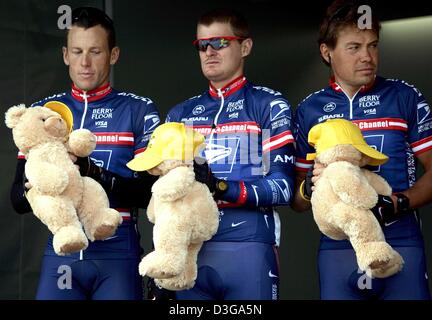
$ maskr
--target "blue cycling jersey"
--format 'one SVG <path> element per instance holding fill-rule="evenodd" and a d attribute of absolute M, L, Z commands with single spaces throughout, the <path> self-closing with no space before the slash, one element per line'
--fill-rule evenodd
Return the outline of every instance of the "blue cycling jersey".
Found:
<path fill-rule="evenodd" d="M 86 128 L 96 135 L 97 145 L 90 157 L 96 164 L 107 170 L 127 178 L 134 178 L 134 173 L 125 166 L 133 157 L 144 151 L 152 133 L 160 121 L 159 115 L 153 103 L 150 99 L 138 96 L 131 93 L 118 91 L 112 88 L 108 84 L 92 91 L 84 92 L 73 86 L 71 92 L 52 95 L 33 104 L 32 106 L 43 105 L 49 101 L 61 101 L 69 107 L 73 115 L 73 129 Z M 135 258 L 140 255 L 139 237 L 134 223 L 131 219 L 131 205 L 123 200 L 116 199 L 114 194 L 107 193 L 111 207 L 119 211 L 123 217 L 123 222 L 114 236 L 107 240 L 90 242 L 88 247 L 85 251 L 72 255 L 82 258 L 108 259 L 123 258 Z M 47 255 L 56 255 L 51 245 L 52 237 L 50 237 L 46 251 Z"/>
<path fill-rule="evenodd" d="M 291 129 L 292 118 L 290 105 L 280 93 L 268 88 L 255 86 L 248 82 L 243 76 L 236 79 L 221 89 L 217 89 L 212 86 L 202 94 L 177 105 L 169 112 L 167 118 L 167 122 L 182 122 L 205 135 L 207 144 L 202 156 L 206 158 L 212 171 L 218 178 L 226 180 L 229 187 L 219 203 L 220 213 L 220 222 L 218 232 L 210 241 L 255 241 L 273 244 L 279 242 L 280 226 L 279 217 L 273 207 L 280 205 L 288 205 L 293 197 L 294 157 L 293 137 Z"/>
<path fill-rule="evenodd" d="M 432 116 L 429 106 L 420 92 L 413 86 L 403 81 L 377 77 L 371 86 L 361 88 L 351 99 L 346 95 L 337 83 L 332 80 L 330 86 L 312 94 L 299 104 L 295 117 L 295 134 L 297 146 L 296 170 L 305 171 L 312 166 L 312 162 L 306 160 L 306 154 L 314 151 L 313 147 L 308 144 L 307 139 L 309 130 L 316 124 L 332 118 L 346 118 L 359 126 L 366 141 L 369 145 L 388 156 L 390 160 L 383 165 L 369 168 L 373 171 L 385 178 L 391 186 L 394 192 L 402 191 L 411 187 L 416 181 L 415 156 L 432 149 Z M 384 227 L 385 238 L 393 245 L 414 246 L 423 246 L 417 215 L 407 215 L 397 221 Z M 324 236 L 320 248 L 345 248 L 350 247 L 348 241 L 335 241 Z"/>

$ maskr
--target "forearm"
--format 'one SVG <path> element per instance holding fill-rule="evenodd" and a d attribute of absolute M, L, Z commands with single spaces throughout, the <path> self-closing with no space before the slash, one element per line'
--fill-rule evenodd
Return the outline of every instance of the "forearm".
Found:
<path fill-rule="evenodd" d="M 227 192 L 221 195 L 220 199 L 228 202 L 246 206 L 261 207 L 276 206 L 287 205 L 292 201 L 293 197 L 294 182 L 290 176 L 281 172 L 275 172 L 265 177 L 251 181 L 227 181 L 228 185 L 228 189 Z"/>
<path fill-rule="evenodd" d="M 428 171 L 409 189 L 402 192 L 401 193 L 405 194 L 409 199 L 410 204 L 410 208 L 419 208 L 432 202 L 432 171 Z"/>
<path fill-rule="evenodd" d="M 117 202 L 126 204 L 131 207 L 135 207 L 146 208 L 149 202 L 151 195 L 151 188 L 153 184 L 157 179 L 157 177 L 151 175 L 146 172 L 142 173 L 136 178 L 126 178 L 106 170 L 102 169 L 100 173 L 101 174 L 90 176 L 100 183 L 110 198 L 114 198 Z"/>
<path fill-rule="evenodd" d="M 432 202 L 432 150 L 429 150 L 417 156 L 424 169 L 424 173 L 416 183 L 410 188 L 400 193 L 405 194 L 409 199 L 410 204 L 410 208 L 418 208 Z"/>
<path fill-rule="evenodd" d="M 299 212 L 303 212 L 310 209 L 311 207 L 310 201 L 305 200 L 301 195 L 300 191 L 300 187 L 306 176 L 306 172 L 301 171 L 297 171 L 296 180 L 296 189 L 294 197 L 291 206 L 295 211 Z"/>
<path fill-rule="evenodd" d="M 11 189 L 10 194 L 10 198 L 12 206 L 17 213 L 22 214 L 28 213 L 32 211 L 32 209 L 25 195 L 24 182 L 24 177 L 25 165 L 26 161 L 23 159 L 19 159 L 17 163 L 16 171 L 14 180 Z"/>

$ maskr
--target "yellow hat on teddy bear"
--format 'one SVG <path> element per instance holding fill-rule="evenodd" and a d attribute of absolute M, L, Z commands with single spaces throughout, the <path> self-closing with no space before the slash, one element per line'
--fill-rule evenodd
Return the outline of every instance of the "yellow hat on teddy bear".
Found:
<path fill-rule="evenodd" d="M 155 167 L 165 160 L 176 160 L 191 161 L 198 153 L 205 140 L 204 136 L 200 133 L 190 128 L 186 127 L 183 123 L 169 122 L 161 125 L 156 128 L 151 137 L 148 145 L 145 151 L 129 162 L 127 163 L 127 167 L 135 171 L 144 171 Z"/>
<path fill-rule="evenodd" d="M 69 133 L 72 131 L 73 127 L 73 116 L 72 112 L 67 105 L 61 102 L 57 101 L 50 101 L 46 103 L 42 106 L 50 109 L 58 113 L 65 121 L 67 125 Z"/>
<path fill-rule="evenodd" d="M 316 125 L 309 131 L 308 138 L 309 144 L 315 147 L 317 153 L 311 153 L 307 154 L 307 160 L 314 160 L 317 155 L 326 150 L 340 144 L 351 144 L 359 151 L 372 159 L 369 162 L 370 165 L 380 165 L 384 163 L 388 160 L 387 156 L 369 146 L 365 141 L 360 130 L 356 125 L 349 121 L 344 119 L 330 119 L 325 122 Z"/>

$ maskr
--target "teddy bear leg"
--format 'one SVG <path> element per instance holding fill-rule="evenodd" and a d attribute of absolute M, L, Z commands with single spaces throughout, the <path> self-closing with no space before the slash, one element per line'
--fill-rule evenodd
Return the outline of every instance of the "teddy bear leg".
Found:
<path fill-rule="evenodd" d="M 83 176 L 84 188 L 82 203 L 78 210 L 79 217 L 83 225 L 88 238 L 92 241 L 99 240 L 103 240 L 113 235 L 118 227 L 122 222 L 121 215 L 115 210 L 109 207 L 109 202 L 105 192 L 100 184 L 91 178 Z"/>
<path fill-rule="evenodd" d="M 401 270 L 404 262 L 400 254 L 384 241 L 380 241 L 376 242 L 369 242 L 361 244 L 358 251 L 357 258 L 359 266 L 363 271 L 364 269 L 370 277 L 377 278 L 385 278 L 393 275 Z"/>
<path fill-rule="evenodd" d="M 155 279 L 156 283 L 162 287 L 166 289 L 174 291 L 185 290 L 192 288 L 195 285 L 195 281 L 197 277 L 197 258 L 200 248 L 201 250 L 202 242 L 197 244 L 190 244 L 188 250 L 187 260 L 185 270 L 178 275 L 170 278 L 164 279 Z"/>
<path fill-rule="evenodd" d="M 389 276 L 397 272 L 402 268 L 403 260 L 401 256 L 386 242 L 381 227 L 371 211 L 353 208 L 344 204 L 338 204 L 333 207 L 332 223 L 334 223 L 346 233 L 356 253 L 357 262 L 361 270 L 365 270 L 369 276 L 382 278 Z"/>
<path fill-rule="evenodd" d="M 162 279 L 169 278 L 178 275 L 183 272 L 187 261 L 189 234 L 181 228 L 174 230 L 173 225 L 176 223 L 173 221 L 165 221 L 165 223 L 156 223 L 153 229 L 153 239 L 155 250 L 144 257 L 139 265 L 139 271 L 142 276 L 146 275 L 153 278 Z"/>
<path fill-rule="evenodd" d="M 34 213 L 48 228 L 53 234 L 53 248 L 58 255 L 64 255 L 83 250 L 88 247 L 88 241 L 76 214 L 72 201 L 64 198 L 38 195 L 36 195 L 30 190 L 28 194 L 28 198 Z"/>

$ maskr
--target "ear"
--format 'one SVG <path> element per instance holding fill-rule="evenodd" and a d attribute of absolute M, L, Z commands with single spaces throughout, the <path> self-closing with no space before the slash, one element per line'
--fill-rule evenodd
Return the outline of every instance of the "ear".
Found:
<path fill-rule="evenodd" d="M 63 56 L 63 60 L 65 64 L 65 65 L 69 66 L 69 62 L 68 51 L 67 47 L 63 46 L 62 49 Z"/>
<path fill-rule="evenodd" d="M 13 128 L 18 124 L 22 116 L 26 111 L 27 109 L 24 104 L 20 104 L 20 105 L 9 108 L 5 115 L 5 122 L 7 127 L 12 129 Z"/>
<path fill-rule="evenodd" d="M 331 55 L 330 50 L 326 44 L 322 43 L 320 46 L 320 52 L 323 59 L 329 64 L 331 63 Z"/>
<path fill-rule="evenodd" d="M 117 47 L 115 47 L 111 50 L 110 59 L 110 65 L 113 65 L 118 61 L 120 53 L 120 48 L 116 46 Z"/>
<path fill-rule="evenodd" d="M 251 51 L 253 44 L 253 42 L 251 38 L 246 38 L 248 39 L 243 40 L 241 44 L 241 53 L 243 58 L 249 55 Z"/>

